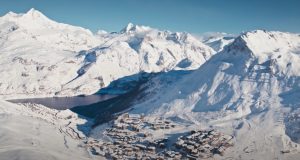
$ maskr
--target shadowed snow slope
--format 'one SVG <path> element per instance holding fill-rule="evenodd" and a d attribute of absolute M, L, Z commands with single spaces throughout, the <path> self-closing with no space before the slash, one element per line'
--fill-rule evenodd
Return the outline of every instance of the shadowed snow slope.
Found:
<path fill-rule="evenodd" d="M 89 30 L 60 23 L 55 22 L 49 19 L 37 10 L 32 9 L 24 14 L 17 14 L 11 12 L 0 18 L 0 63 L 1 67 L 0 71 L 1 75 L 0 82 L 0 93 L 2 97 L 14 96 L 25 97 L 50 96 L 56 95 L 61 96 L 68 95 L 91 94 L 108 85 L 112 81 L 122 77 L 140 73 L 141 72 L 156 72 L 174 70 L 185 70 L 196 69 L 214 54 L 214 50 L 199 41 L 188 33 L 172 33 L 168 31 L 161 31 L 144 26 L 138 26 L 131 23 L 118 33 L 107 33 L 101 30 L 94 36 Z"/>
<path fill-rule="evenodd" d="M 77 86 L 81 86 L 83 89 L 79 88 L 83 93 L 86 88 L 89 92 L 96 91 L 102 87 L 101 82 L 105 87 L 114 80 L 127 76 L 144 72 L 157 72 L 175 70 L 187 70 L 196 69 L 208 59 L 209 59 L 214 52 L 211 48 L 205 45 L 187 33 L 173 33 L 166 31 L 160 31 L 142 26 L 133 26 L 130 23 L 126 28 L 122 30 L 120 34 L 109 35 L 112 37 L 102 45 L 88 51 L 81 55 L 84 59 L 84 63 L 80 69 L 80 76 L 65 86 L 63 91 L 60 93 L 69 92 Z"/>
<path fill-rule="evenodd" d="M 296 34 L 277 32 L 270 32 L 258 30 L 245 33 L 235 39 L 233 43 L 226 47 L 222 52 L 218 53 L 205 63 L 197 70 L 187 75 L 180 80 L 166 81 L 164 77 L 156 78 L 145 85 L 145 97 L 136 103 L 132 112 L 139 113 L 145 113 L 170 118 L 183 119 L 188 120 L 196 124 L 218 127 L 223 130 L 237 136 L 237 144 L 229 155 L 237 154 L 241 155 L 242 159 L 247 159 L 255 157 L 259 159 L 263 156 L 268 156 L 269 159 L 281 157 L 285 159 L 296 158 L 292 156 L 299 155 L 299 145 L 294 143 L 300 140 L 299 128 L 300 122 L 299 108 L 300 60 L 300 36 Z M 281 155 L 281 151 L 290 150 L 290 154 Z"/>

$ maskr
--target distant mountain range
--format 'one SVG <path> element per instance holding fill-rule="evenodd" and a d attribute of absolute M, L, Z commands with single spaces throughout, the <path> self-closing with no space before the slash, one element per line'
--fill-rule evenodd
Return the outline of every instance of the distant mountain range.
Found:
<path fill-rule="evenodd" d="M 17 14 L 11 12 L 0 18 L 1 37 L 0 42 L 1 62 L 2 68 L 0 72 L 3 76 L 0 80 L 0 94 L 4 96 L 9 95 L 26 97 L 47 96 L 70 96 L 84 94 L 93 94 L 103 87 L 108 86 L 112 81 L 122 77 L 140 73 L 141 72 L 163 72 L 171 70 L 185 70 L 196 69 L 213 55 L 215 51 L 188 33 L 174 33 L 167 31 L 160 31 L 149 27 L 133 25 L 131 23 L 119 32 L 115 33 L 98 32 L 97 34 L 92 34 L 89 30 L 55 22 L 49 19 L 37 10 L 32 9 L 24 14 Z"/>

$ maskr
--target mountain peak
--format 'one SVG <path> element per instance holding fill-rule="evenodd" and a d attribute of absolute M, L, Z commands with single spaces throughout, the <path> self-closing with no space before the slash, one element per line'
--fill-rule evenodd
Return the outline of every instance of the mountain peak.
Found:
<path fill-rule="evenodd" d="M 127 31 L 133 30 L 133 29 L 137 26 L 132 23 L 130 21 L 124 29 Z"/>
<path fill-rule="evenodd" d="M 18 14 L 14 12 L 10 11 L 9 12 L 4 15 L 5 16 L 0 17 L 1 18 L 5 19 L 9 19 L 21 16 L 21 14 Z"/>
<path fill-rule="evenodd" d="M 126 27 L 125 27 L 119 32 L 121 33 L 125 33 L 138 32 L 142 32 L 150 30 L 151 28 L 147 26 L 143 26 L 135 25 L 132 23 L 128 23 Z"/>
<path fill-rule="evenodd" d="M 32 8 L 28 10 L 27 13 L 31 13 L 38 12 L 35 8 Z"/>
<path fill-rule="evenodd" d="M 11 11 L 10 11 L 5 15 L 3 16 L 17 16 L 18 14 Z"/>
<path fill-rule="evenodd" d="M 125 27 L 119 32 L 123 33 L 127 33 L 131 31 L 134 31 L 136 27 L 136 25 L 134 25 L 134 24 L 130 22 L 131 23 L 128 23 L 126 27 Z"/>
<path fill-rule="evenodd" d="M 31 17 L 35 19 L 37 18 L 41 18 L 48 19 L 44 14 L 37 10 L 33 8 L 32 8 L 24 14 L 23 13 L 23 17 Z"/>
<path fill-rule="evenodd" d="M 300 41 L 299 35 L 285 32 L 274 31 L 258 30 L 253 31 L 245 32 L 239 36 L 229 45 L 224 49 L 225 53 L 230 53 L 228 55 L 230 59 L 234 59 L 234 57 L 240 59 L 242 55 L 242 57 L 248 58 L 250 57 L 256 59 L 260 63 L 264 62 L 271 59 L 277 59 L 277 57 L 284 57 L 281 59 L 290 59 L 290 57 L 295 57 L 294 53 L 298 53 L 300 46 L 299 40 Z M 286 64 L 283 61 L 282 64 Z"/>
<path fill-rule="evenodd" d="M 8 21 L 21 22 L 22 20 L 22 23 L 29 23 L 29 21 L 35 21 L 37 20 L 45 22 L 46 20 L 47 22 L 52 21 L 44 15 L 44 14 L 37 10 L 33 8 L 32 8 L 25 13 L 20 13 L 20 14 L 12 12 L 11 11 L 4 15 L 2 18 L 8 20 Z"/>

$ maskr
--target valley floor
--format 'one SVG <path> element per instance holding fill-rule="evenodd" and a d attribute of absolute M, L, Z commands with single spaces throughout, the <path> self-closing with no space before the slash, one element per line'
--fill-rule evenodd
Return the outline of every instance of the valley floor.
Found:
<path fill-rule="evenodd" d="M 25 160 L 38 159 L 53 160 L 72 159 L 76 160 L 99 159 L 104 159 L 104 157 L 94 155 L 90 150 L 89 142 L 98 141 L 102 141 L 105 136 L 101 136 L 103 132 L 112 126 L 104 125 L 95 128 L 92 132 L 91 137 L 87 138 L 83 132 L 90 129 L 89 121 L 80 118 L 69 110 L 59 111 L 45 107 L 41 105 L 29 104 L 18 105 L 3 101 L 0 101 L 0 154 L 1 160 Z M 192 124 L 182 129 L 159 130 L 152 133 L 154 137 L 158 138 L 171 137 L 188 130 L 202 130 L 211 127 L 222 133 L 233 136 L 233 146 L 226 149 L 223 155 L 216 154 L 210 158 L 217 159 L 263 159 L 283 159 L 290 160 L 297 159 L 300 155 L 299 144 L 292 142 L 285 133 L 283 114 L 286 112 L 284 109 L 274 108 L 264 112 L 233 120 L 221 120 L 211 121 L 207 124 L 199 122 L 199 124 Z M 155 115 L 150 115 L 147 117 L 156 119 Z M 79 125 L 81 127 L 79 132 Z"/>

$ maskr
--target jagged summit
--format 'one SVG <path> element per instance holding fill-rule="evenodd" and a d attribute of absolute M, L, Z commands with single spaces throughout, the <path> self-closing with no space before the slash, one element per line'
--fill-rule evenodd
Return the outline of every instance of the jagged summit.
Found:
<path fill-rule="evenodd" d="M 28 12 L 24 13 L 17 14 L 13 12 L 9 12 L 9 13 L 2 17 L 0 17 L 0 21 L 3 23 L 4 22 L 14 23 L 19 26 L 19 27 L 27 30 L 36 29 L 40 29 L 53 27 L 58 25 L 60 24 L 48 18 L 43 14 L 39 11 L 32 8 Z"/>
<path fill-rule="evenodd" d="M 228 46 L 226 52 L 234 54 L 245 53 L 245 51 L 253 56 L 254 56 L 262 60 L 266 59 L 278 54 L 283 53 L 289 54 L 297 52 L 296 49 L 297 51 L 300 47 L 299 40 L 299 35 L 285 32 L 273 31 L 260 30 L 256 30 L 252 31 L 246 32 L 237 37 L 232 44 L 233 45 Z M 284 55 L 282 56 L 286 56 L 288 55 Z"/>
<path fill-rule="evenodd" d="M 7 17 L 15 17 L 21 15 L 14 12 L 10 11 L 8 13 L 1 17 L 0 18 Z"/>
<path fill-rule="evenodd" d="M 144 72 L 158 72 L 174 70 L 187 70 L 196 69 L 207 60 L 215 53 L 212 49 L 201 42 L 188 33 L 183 33 L 157 30 L 149 27 L 136 25 L 130 23 L 119 33 L 109 33 L 100 31 L 94 35 L 90 31 L 83 28 L 60 23 L 51 20 L 35 9 L 31 9 L 27 13 L 19 14 L 15 17 L 0 19 L 0 28 L 7 31 L 0 33 L 8 40 L 0 39 L 0 51 L 4 57 L 11 60 L 12 63 L 19 67 L 18 69 L 5 70 L 5 78 L 10 78 L 13 83 L 3 83 L 0 87 L 0 93 L 13 93 L 17 91 L 21 93 L 33 92 L 38 94 L 63 95 L 93 94 L 103 87 L 107 86 L 114 80 L 127 76 Z M 8 75 L 12 73 L 18 73 L 13 78 Z M 21 79 L 24 78 L 31 81 L 30 86 L 28 82 Z M 35 68 L 45 68 L 45 66 L 51 68 L 42 70 Z M 45 85 L 49 80 L 52 83 Z M 37 74 L 41 76 L 30 76 Z M 4 64 L 5 59 L 2 59 Z"/>
<path fill-rule="evenodd" d="M 152 28 L 147 26 L 143 26 L 135 25 L 132 23 L 128 23 L 126 27 L 125 27 L 119 32 L 122 33 L 128 33 L 139 32 L 143 32 L 151 30 Z"/>
<path fill-rule="evenodd" d="M 26 17 L 30 17 L 34 19 L 41 18 L 49 20 L 44 14 L 37 10 L 33 8 L 32 8 L 21 16 Z"/>
<path fill-rule="evenodd" d="M 205 62 L 197 71 L 175 84 L 171 85 L 178 87 L 175 89 L 167 89 L 161 91 L 169 93 L 169 97 L 164 93 L 158 93 L 154 99 L 158 99 L 163 94 L 165 98 L 152 105 L 157 107 L 158 111 L 152 108 L 147 111 L 153 111 L 153 114 L 163 114 L 168 112 L 172 115 L 176 112 L 180 113 L 182 108 L 189 109 L 194 112 L 217 111 L 235 109 L 244 114 L 248 114 L 253 108 L 239 108 L 239 105 L 232 105 L 232 103 L 240 103 L 240 97 L 247 99 L 247 96 L 256 100 L 269 94 L 274 94 L 273 96 L 278 96 L 280 92 L 287 90 L 294 85 L 298 87 L 299 78 L 296 77 L 300 75 L 299 67 L 300 57 L 300 36 L 296 34 L 274 31 L 255 30 L 255 31 L 246 32 L 239 36 L 221 52 L 214 55 L 210 60 Z M 180 90 L 180 93 L 190 94 L 190 96 L 186 96 L 182 103 L 182 94 L 177 94 Z M 142 101 L 140 106 L 147 106 L 147 101 Z M 255 104 L 260 109 L 264 107 L 272 107 L 270 106 L 263 106 Z M 263 89 L 265 95 L 259 95 Z M 274 89 L 273 91 L 267 90 L 270 88 Z M 149 97 L 149 102 L 153 103 L 151 100 Z M 251 88 L 255 85 L 257 88 Z M 189 86 L 190 83 L 194 85 Z M 201 96 L 197 97 L 199 93 Z M 206 78 L 200 78 L 204 76 Z"/>
<path fill-rule="evenodd" d="M 32 8 L 25 13 L 20 13 L 20 14 L 12 12 L 13 11 L 8 12 L 7 14 L 2 17 L 1 18 L 12 21 L 39 21 L 37 20 L 41 21 L 41 19 L 44 21 L 53 21 L 51 20 L 44 15 L 44 14 L 37 10 L 33 8 Z"/>
<path fill-rule="evenodd" d="M 43 15 L 44 17 L 44 14 L 34 8 L 29 9 L 26 13 L 17 13 L 10 11 L 6 14 L 3 16 L 8 16 L 11 15 L 9 16 L 18 15 L 34 15 L 32 14 L 39 15 Z"/>
<path fill-rule="evenodd" d="M 24 15 L 30 15 L 35 16 L 39 16 L 43 15 L 44 17 L 44 14 L 37 10 L 33 8 L 31 8 L 31 9 L 27 11 Z"/>
<path fill-rule="evenodd" d="M 131 30 L 133 30 L 135 27 L 135 25 L 131 23 L 128 23 L 126 27 L 125 27 L 120 31 L 121 33 L 128 32 Z"/>

